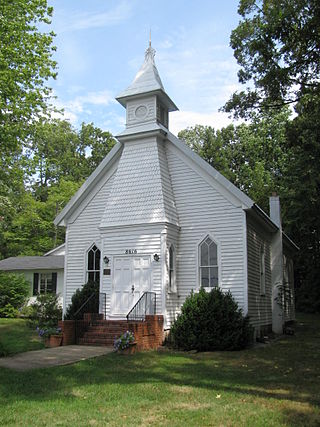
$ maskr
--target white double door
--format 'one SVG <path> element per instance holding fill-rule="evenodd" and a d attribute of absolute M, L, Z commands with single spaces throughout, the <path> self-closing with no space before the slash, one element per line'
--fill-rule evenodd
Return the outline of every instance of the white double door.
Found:
<path fill-rule="evenodd" d="M 134 256 L 128 257 L 124 256 L 114 257 L 113 287 L 112 298 L 112 314 L 125 317 L 133 306 L 143 294 L 143 293 L 151 290 L 151 255 L 145 256 Z"/>

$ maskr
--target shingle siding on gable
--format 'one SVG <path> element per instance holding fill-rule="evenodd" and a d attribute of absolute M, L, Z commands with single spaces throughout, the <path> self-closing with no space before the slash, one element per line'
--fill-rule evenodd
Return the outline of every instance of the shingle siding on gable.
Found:
<path fill-rule="evenodd" d="M 271 254 L 270 243 L 270 238 L 261 229 L 258 225 L 254 223 L 251 219 L 247 218 L 247 236 L 248 266 L 248 312 L 252 324 L 257 328 L 272 324 L 272 315 L 271 298 L 272 294 L 271 283 L 271 266 L 270 258 Z M 265 259 L 265 295 L 260 295 L 260 249 L 263 244 L 264 249 Z"/>
<path fill-rule="evenodd" d="M 244 249 L 245 245 L 244 214 L 243 209 L 232 204 L 185 162 L 182 154 L 172 145 L 167 145 L 166 151 L 174 196 L 181 229 L 179 237 L 177 255 L 177 283 L 179 300 L 182 304 L 193 288 L 198 289 L 198 282 L 197 261 L 198 253 L 197 249 L 199 241 L 208 233 L 219 242 L 221 287 L 226 290 L 230 290 L 240 307 L 246 308 L 246 295 L 245 256 Z M 172 305 L 176 303 L 173 296 Z"/>

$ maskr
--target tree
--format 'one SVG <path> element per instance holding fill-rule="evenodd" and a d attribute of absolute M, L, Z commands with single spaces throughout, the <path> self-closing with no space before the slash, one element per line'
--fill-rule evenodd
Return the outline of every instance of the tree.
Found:
<path fill-rule="evenodd" d="M 298 294 L 306 303 L 303 307 L 320 311 L 319 279 L 320 275 L 319 261 L 320 257 L 320 226 L 318 214 L 320 208 L 319 195 L 320 185 L 319 158 L 320 68 L 320 3 L 316 0 L 241 0 L 238 10 L 243 19 L 231 34 L 231 45 L 234 50 L 234 54 L 241 68 L 238 74 L 240 83 L 251 85 L 244 91 L 234 94 L 224 107 L 225 111 L 232 112 L 236 116 L 251 118 L 254 114 L 281 108 L 285 104 L 293 104 L 297 115 L 287 126 L 286 135 L 286 142 L 290 156 L 287 162 L 287 169 L 282 182 L 282 199 L 285 212 L 285 228 L 301 248 L 295 273 L 297 278 Z"/>
<path fill-rule="evenodd" d="M 232 112 L 237 116 L 248 117 L 252 111 L 262 110 L 266 108 L 278 108 L 286 104 L 295 103 L 307 95 L 320 96 L 319 76 L 320 72 L 320 4 L 318 0 L 241 0 L 237 12 L 243 17 L 237 28 L 232 31 L 230 44 L 234 51 L 234 55 L 241 68 L 238 73 L 240 83 L 245 84 L 249 83 L 250 87 L 243 91 L 234 94 L 224 107 L 225 111 Z"/>
<path fill-rule="evenodd" d="M 281 193 L 283 176 L 286 172 L 289 150 L 286 144 L 286 128 L 290 111 L 286 109 L 275 115 L 266 114 L 262 117 L 258 116 L 254 117 L 251 123 L 237 126 L 230 125 L 217 131 L 210 127 L 198 126 L 181 131 L 178 136 L 183 138 L 190 147 L 264 209 L 268 212 L 268 200 L 271 192 L 275 191 Z"/>
<path fill-rule="evenodd" d="M 53 9 L 47 6 L 46 0 L 2 0 L 0 4 L 0 71 L 0 134 L 1 146 L 0 150 L 2 167 L 6 157 L 21 152 L 24 139 L 29 135 L 36 119 L 44 116 L 47 109 L 47 100 L 50 94 L 50 90 L 46 85 L 47 80 L 56 76 L 56 62 L 51 58 L 55 49 L 52 45 L 54 33 L 44 33 L 39 30 L 39 24 L 49 24 Z"/>
<path fill-rule="evenodd" d="M 193 127 L 188 128 L 179 132 L 179 138 L 183 139 L 189 147 L 207 161 L 212 166 L 229 179 L 231 178 L 231 171 L 228 164 L 228 160 L 226 150 L 226 133 L 228 133 L 227 140 L 230 133 L 233 134 L 233 128 L 232 126 L 222 131 L 215 131 L 215 129 L 209 126 L 197 125 Z"/>
<path fill-rule="evenodd" d="M 35 127 L 35 131 L 32 139 L 30 142 L 30 148 L 29 152 L 32 175 L 30 180 L 32 184 L 36 197 L 42 201 L 46 201 L 48 196 L 48 191 L 51 186 L 58 183 L 61 179 L 80 182 L 87 178 L 95 169 L 115 144 L 115 140 L 109 132 L 105 132 L 91 124 L 82 123 L 81 127 L 79 131 L 75 130 L 69 122 L 64 120 L 51 120 L 46 122 L 40 121 Z"/>
<path fill-rule="evenodd" d="M 46 201 L 42 201 L 36 198 L 31 191 L 26 191 L 19 203 L 15 208 L 15 213 L 4 234 L 4 244 L 1 248 L 1 252 L 4 252 L 2 256 L 33 255 L 41 255 L 56 246 L 64 242 L 64 229 L 57 229 L 52 222 L 60 210 L 64 207 L 82 183 L 63 180 L 48 189 L 48 196 Z"/>

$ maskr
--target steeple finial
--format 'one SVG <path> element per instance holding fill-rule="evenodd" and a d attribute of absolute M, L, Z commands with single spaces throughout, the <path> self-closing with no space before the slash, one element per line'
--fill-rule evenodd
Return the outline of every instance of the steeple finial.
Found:
<path fill-rule="evenodd" d="M 152 48 L 151 41 L 151 29 L 150 27 L 149 38 L 149 46 L 146 50 L 145 55 L 145 62 L 149 62 L 149 61 L 153 63 L 154 65 L 154 59 L 156 51 Z"/>

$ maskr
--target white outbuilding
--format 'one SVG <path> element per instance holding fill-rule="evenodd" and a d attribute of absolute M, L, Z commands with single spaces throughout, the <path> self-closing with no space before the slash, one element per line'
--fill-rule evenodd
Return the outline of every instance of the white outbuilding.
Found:
<path fill-rule="evenodd" d="M 83 185 L 55 220 L 55 224 L 66 228 L 64 311 L 70 303 L 73 293 L 89 280 L 99 281 L 101 294 L 105 295 L 105 316 L 109 319 L 123 319 L 146 292 L 156 293 L 156 313 L 164 315 L 165 329 L 169 327 L 187 296 L 203 287 L 208 290 L 217 286 L 225 291 L 229 290 L 245 314 L 249 314 L 257 333 L 272 325 L 275 332 L 281 332 L 283 322 L 294 318 L 293 272 L 292 255 L 297 248 L 281 230 L 279 198 L 272 196 L 270 216 L 265 213 L 247 196 L 169 131 L 169 113 L 178 109 L 165 91 L 154 61 L 155 50 L 150 45 L 146 51 L 144 63 L 130 86 L 116 98 L 126 110 L 126 128 L 117 138 L 117 144 Z M 274 301 L 280 291 L 283 305 Z"/>

